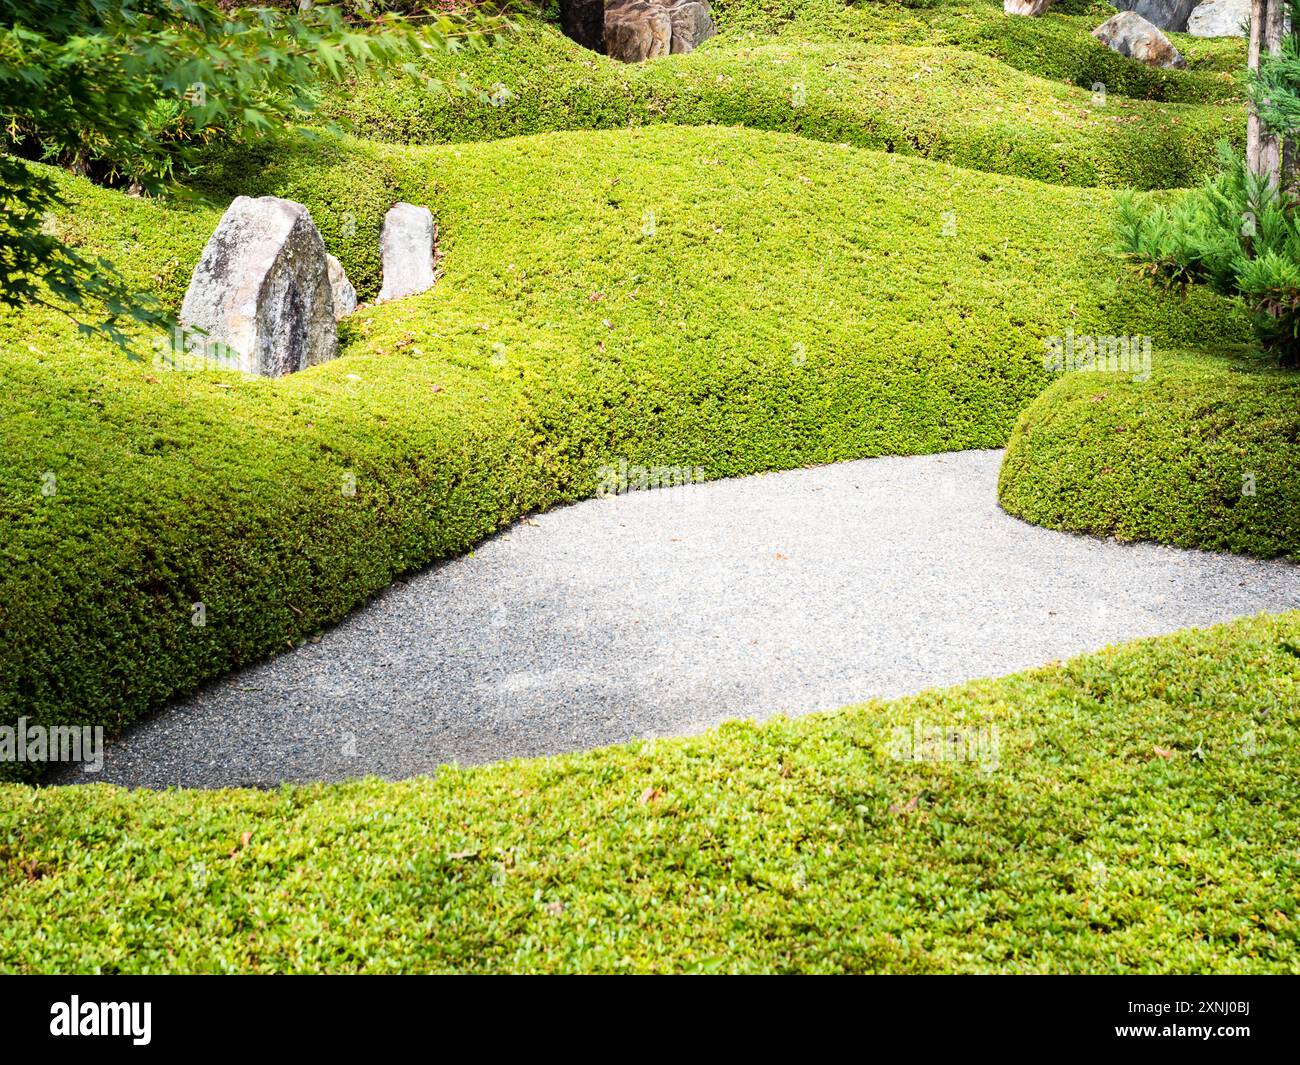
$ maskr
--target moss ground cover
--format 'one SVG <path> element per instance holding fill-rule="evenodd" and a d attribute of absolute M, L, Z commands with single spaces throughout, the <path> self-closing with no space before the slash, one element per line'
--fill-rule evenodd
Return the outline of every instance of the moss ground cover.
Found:
<path fill-rule="evenodd" d="M 536 20 L 501 50 L 430 63 L 422 74 L 489 90 L 493 100 L 429 92 L 417 77 L 358 81 L 325 108 L 365 137 L 214 150 L 198 178 L 207 206 L 143 201 L 63 177 L 72 209 L 51 223 L 176 309 L 197 256 L 230 196 L 273 193 L 304 201 L 365 300 L 379 289 L 378 225 L 397 198 L 431 205 L 441 226 L 446 276 L 430 294 L 362 311 L 342 325 L 342 358 L 277 383 L 132 363 L 45 310 L 0 315 L 0 721 L 104 725 L 112 732 L 212 677 L 308 638 L 407 571 L 465 549 L 518 516 L 592 493 L 602 464 L 686 465 L 719 477 L 866 456 L 1009 445 L 999 496 L 1009 512 L 1057 528 L 1265 555 L 1300 556 L 1296 386 L 1248 353 L 1249 325 L 1236 305 L 1194 288 L 1182 301 L 1139 284 L 1110 255 L 1111 185 L 1170 189 L 1201 176 L 1216 137 L 1240 130 L 1239 43 L 1179 40 L 1189 71 L 1151 71 L 1108 54 L 1087 36 L 1108 8 L 1069 0 L 1043 19 L 1006 19 L 997 3 L 899 4 L 718 0 L 721 35 L 694 54 L 631 70 L 582 51 Z M 729 726 L 707 736 L 438 775 L 436 780 L 207 793 L 0 786 L 0 968 L 13 971 L 251 970 L 1298 971 L 1294 839 L 1300 614 L 1136 644 L 1019 676 L 793 722 Z M 1066 333 L 1153 337 L 1153 380 L 1045 372 L 1043 339 Z M 896 761 L 889 744 L 919 724 L 999 733 L 998 766 Z"/>
<path fill-rule="evenodd" d="M 366 294 L 376 284 L 370 254 L 383 206 L 397 195 L 433 205 L 443 225 L 446 277 L 431 294 L 368 311 L 347 323 L 342 359 L 276 383 L 161 371 L 85 345 L 64 324 L 36 313 L 3 320 L 4 415 L 4 716 L 119 726 L 211 676 L 290 645 L 338 618 L 403 572 L 459 550 L 525 512 L 593 493 L 602 464 L 682 465 L 720 477 L 857 457 L 1002 445 L 1021 409 L 1046 386 L 1041 337 L 1076 330 L 1149 332 L 1171 348 L 1210 336 L 1238 341 L 1246 326 L 1206 293 L 1178 305 L 1076 250 L 1107 232 L 1110 197 L 755 131 L 658 127 L 639 131 L 551 135 L 465 147 L 384 149 L 329 141 L 272 154 L 244 189 L 304 199 Z M 216 212 L 177 212 L 78 184 L 80 238 L 176 299 Z M 370 242 L 334 240 L 347 213 Z M 193 603 L 205 603 L 207 627 L 190 626 Z M 1032 276 L 1052 277 L 1051 288 L 1024 285 Z M 98 232 L 90 221 L 104 213 L 115 220 Z"/>
<path fill-rule="evenodd" d="M 1006 679 L 789 721 L 727 725 L 705 736 L 440 773 L 436 779 L 222 792 L 0 787 L 0 968 L 11 971 L 415 971 L 1296 972 L 1300 967 L 1300 856 L 1292 828 L 1300 798 L 1300 615 L 1290 614 L 1133 644 Z M 978 760 L 899 760 L 934 728 L 964 739 L 948 749 L 983 753 Z"/>
<path fill-rule="evenodd" d="M 641 65 L 620 64 L 578 47 L 549 25 L 524 22 L 521 33 L 497 48 L 431 60 L 414 76 L 360 77 L 327 103 L 326 113 L 348 121 L 368 138 L 414 143 L 473 141 L 559 129 L 598 129 L 662 123 L 737 125 L 794 132 L 809 138 L 927 157 L 973 168 L 1080 186 L 1167 188 L 1195 184 L 1215 166 L 1215 142 L 1241 139 L 1240 103 L 1161 103 L 1132 99 L 1115 90 L 1099 97 L 1091 91 L 1022 72 L 988 56 L 946 47 L 756 36 L 717 37 L 692 54 Z M 470 86 L 475 92 L 448 91 L 455 85 Z"/>
<path fill-rule="evenodd" d="M 878 44 L 932 45 L 984 54 L 1025 72 L 1087 88 L 1100 81 L 1112 93 L 1153 100 L 1218 101 L 1241 98 L 1238 81 L 1246 50 L 1242 39 L 1205 39 L 1174 33 L 1171 38 L 1189 63 L 1186 71 L 1151 68 L 1125 59 L 1097 44 L 1091 31 L 1115 12 L 1104 0 L 1058 0 L 1042 17 L 1007 17 L 999 0 L 870 0 L 861 4 L 840 0 L 720 0 L 714 6 L 723 33 L 732 40 L 747 36 L 809 41 L 854 41 Z"/>
<path fill-rule="evenodd" d="M 1300 487 L 1294 474 L 1300 467 L 1300 382 L 1295 375 L 1262 364 L 1262 358 L 1238 351 L 1235 358 L 1179 355 L 1154 360 L 1153 378 L 1146 383 L 1108 373 L 1073 373 L 1053 385 L 1025 411 L 1012 435 L 1000 478 L 999 499 L 1005 510 L 1034 523 L 1066 530 L 1213 550 L 1300 558 Z"/>

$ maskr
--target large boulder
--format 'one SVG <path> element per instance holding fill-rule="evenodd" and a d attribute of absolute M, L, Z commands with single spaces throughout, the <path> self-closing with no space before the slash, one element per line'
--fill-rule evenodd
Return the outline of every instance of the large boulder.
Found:
<path fill-rule="evenodd" d="M 1252 7 L 1251 0 L 1206 0 L 1196 6 L 1187 21 L 1187 32 L 1194 36 L 1210 38 L 1217 37 L 1246 36 Z"/>
<path fill-rule="evenodd" d="M 1051 0 L 1004 0 L 1004 13 L 1014 15 L 1035 17 L 1044 13 L 1050 6 Z"/>
<path fill-rule="evenodd" d="M 274 378 L 336 357 L 338 349 L 333 300 L 325 244 L 304 205 L 275 197 L 238 197 L 227 209 L 194 270 L 181 310 L 181 322 L 206 332 L 206 344 L 219 344 L 235 353 L 237 369 Z"/>
<path fill-rule="evenodd" d="M 1164 34 L 1152 24 L 1132 11 L 1124 11 L 1114 16 L 1093 30 L 1093 36 L 1113 51 L 1148 65 L 1169 68 L 1182 68 L 1186 66 L 1185 60 Z"/>
<path fill-rule="evenodd" d="M 566 36 L 588 49 L 599 52 L 604 50 L 603 36 L 605 13 L 605 0 L 560 0 L 560 13 L 561 27 Z"/>
<path fill-rule="evenodd" d="M 604 38 L 606 55 L 625 62 L 639 62 L 672 54 L 688 53 L 717 33 L 708 0 L 610 0 L 605 9 Z"/>
<path fill-rule="evenodd" d="M 611 0 L 605 10 L 604 35 L 606 54 L 623 62 L 636 63 L 669 55 L 671 50 L 672 18 L 664 7 L 649 0 Z"/>
<path fill-rule="evenodd" d="M 381 233 L 382 287 L 378 297 L 380 301 L 395 299 L 425 291 L 435 283 L 435 250 L 436 228 L 429 208 L 399 202 L 386 213 Z"/>
<path fill-rule="evenodd" d="M 1132 11 L 1159 29 L 1182 33 L 1187 28 L 1189 17 L 1199 0 L 1110 0 L 1111 6 L 1120 11 Z"/>

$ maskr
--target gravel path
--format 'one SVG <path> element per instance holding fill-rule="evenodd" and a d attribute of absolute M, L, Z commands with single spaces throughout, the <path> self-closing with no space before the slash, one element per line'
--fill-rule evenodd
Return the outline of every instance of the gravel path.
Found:
<path fill-rule="evenodd" d="M 1300 567 L 1144 545 L 1124 545 L 1051 532 L 1010 519 L 994 503 L 1000 451 L 871 460 L 594 500 L 521 522 L 474 551 L 395 586 L 316 642 L 225 679 L 135 728 L 109 749 L 102 774 L 61 771 L 63 781 L 107 780 L 130 785 L 221 786 L 429 773 L 448 761 L 475 762 L 593 747 L 641 736 L 692 733 L 731 717 L 805 712 L 1018 670 L 1116 642 L 1250 614 L 1300 608 Z"/>

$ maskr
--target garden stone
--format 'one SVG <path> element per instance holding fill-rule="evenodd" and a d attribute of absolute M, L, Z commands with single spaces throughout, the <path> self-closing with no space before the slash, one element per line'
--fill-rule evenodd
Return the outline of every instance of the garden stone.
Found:
<path fill-rule="evenodd" d="M 435 281 L 435 248 L 436 228 L 429 208 L 399 202 L 386 213 L 381 235 L 381 252 L 383 280 L 379 301 L 391 300 L 422 292 L 432 287 Z"/>
<path fill-rule="evenodd" d="M 332 255 L 327 255 L 328 273 L 334 306 L 334 312 L 336 320 L 346 317 L 356 309 L 357 299 L 354 287 L 350 282 L 340 261 Z"/>
<path fill-rule="evenodd" d="M 716 27 L 712 19 L 709 3 L 705 0 L 682 0 L 666 7 L 671 23 L 671 38 L 670 49 L 672 54 L 682 54 L 691 52 L 704 41 L 716 35 Z"/>
<path fill-rule="evenodd" d="M 1004 12 L 1007 14 L 1023 16 L 1038 16 L 1044 13 L 1050 6 L 1051 0 L 1004 0 Z"/>
<path fill-rule="evenodd" d="M 330 360 L 339 353 L 327 256 L 320 234 L 303 204 L 279 198 L 240 196 L 229 206 L 208 242 L 194 271 L 181 308 L 182 323 L 205 331 L 207 342 L 226 346 L 239 356 L 232 367 L 254 374 L 276 377 Z"/>
<path fill-rule="evenodd" d="M 1187 32 L 1195 36 L 1208 38 L 1238 36 L 1245 36 L 1251 13 L 1251 0 L 1206 0 L 1194 9 L 1187 22 Z"/>
<path fill-rule="evenodd" d="M 1111 6 L 1122 12 L 1130 11 L 1135 13 L 1157 28 L 1177 32 L 1186 31 L 1189 17 L 1197 4 L 1197 0 L 1110 0 Z"/>
<path fill-rule="evenodd" d="M 606 53 L 612 58 L 629 63 L 635 63 L 670 55 L 673 25 L 671 16 L 665 8 L 648 0 L 613 0 L 606 9 L 604 28 Z"/>
<path fill-rule="evenodd" d="M 1148 65 L 1166 68 L 1183 68 L 1187 63 L 1165 35 L 1148 21 L 1132 11 L 1122 11 L 1093 30 L 1093 36 L 1113 51 Z"/>

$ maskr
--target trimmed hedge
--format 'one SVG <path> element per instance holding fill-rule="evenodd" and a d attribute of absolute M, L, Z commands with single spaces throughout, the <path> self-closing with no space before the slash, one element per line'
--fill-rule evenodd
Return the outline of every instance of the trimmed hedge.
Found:
<path fill-rule="evenodd" d="M 1111 373 L 1071 373 L 1050 387 L 1021 415 L 1008 447 L 999 480 L 999 502 L 1009 513 L 1050 528 L 1212 550 L 1300 558 L 1300 375 L 1265 366 L 1261 356 L 1199 357 L 1155 351 L 1151 381 L 1145 383 Z"/>
<path fill-rule="evenodd" d="M 691 54 L 640 65 L 621 64 L 579 47 L 551 27 L 525 22 L 522 32 L 494 49 L 428 60 L 415 75 L 361 76 L 325 100 L 324 111 L 372 139 L 421 144 L 474 141 L 560 129 L 608 129 L 664 123 L 682 125 L 715 124 L 794 132 L 808 138 L 942 160 L 970 168 L 1077 186 L 1165 188 L 1194 185 L 1214 169 L 1216 141 L 1244 142 L 1243 105 L 1157 104 L 1113 94 L 1096 103 L 1089 91 L 1030 76 L 985 56 L 946 48 L 718 37 Z"/>
<path fill-rule="evenodd" d="M 1109 234 L 1111 197 L 745 129 L 659 128 L 542 136 L 481 145 L 387 149 L 328 140 L 271 151 L 250 190 L 304 196 L 347 268 L 364 272 L 368 259 L 336 239 L 343 211 L 356 215 L 363 245 L 392 196 L 431 204 L 443 227 L 446 275 L 434 292 L 363 312 L 345 323 L 342 358 L 277 382 L 154 370 L 77 336 L 66 322 L 37 311 L 0 319 L 0 719 L 120 727 L 212 677 L 280 650 L 332 623 L 401 574 L 468 547 L 520 514 L 593 493 L 603 463 L 702 467 L 713 478 L 865 456 L 1001 446 L 1021 409 L 1046 386 L 1040 337 L 1075 330 L 1150 332 L 1162 346 L 1245 338 L 1248 326 L 1225 300 L 1198 292 L 1184 305 L 1117 276 L 1107 260 L 1078 254 Z M 113 255 L 142 284 L 155 277 L 174 304 L 217 213 L 177 211 L 67 179 L 81 241 Z M 191 626 L 193 603 L 205 603 L 207 626 Z M 356 477 L 356 496 L 343 495 L 344 475 Z"/>
<path fill-rule="evenodd" d="M 1126 645 L 1011 677 L 793 720 L 729 724 L 704 736 L 439 773 L 436 779 L 256 790 L 136 792 L 101 785 L 47 789 L 0 786 L 0 969 L 10 972 L 579 972 L 1300 972 L 1300 857 L 1294 835 L 1300 778 L 1300 613 L 1288 613 Z M 977 761 L 900 760 L 919 730 L 961 736 Z"/>
<path fill-rule="evenodd" d="M 1006 16 L 1001 0 L 871 0 L 855 3 L 833 0 L 714 0 L 714 11 L 722 31 L 733 41 L 744 34 L 805 40 L 858 41 L 876 44 L 934 45 L 982 53 L 1024 72 L 1088 88 L 1100 81 L 1110 94 L 1173 102 L 1221 102 L 1245 100 L 1240 81 L 1245 63 L 1244 39 L 1203 39 L 1175 33 L 1172 38 L 1189 65 L 1185 71 L 1146 66 L 1110 51 L 1092 37 L 1092 30 L 1116 12 L 1105 0 L 1057 0 L 1046 14 L 1032 18 Z"/>

